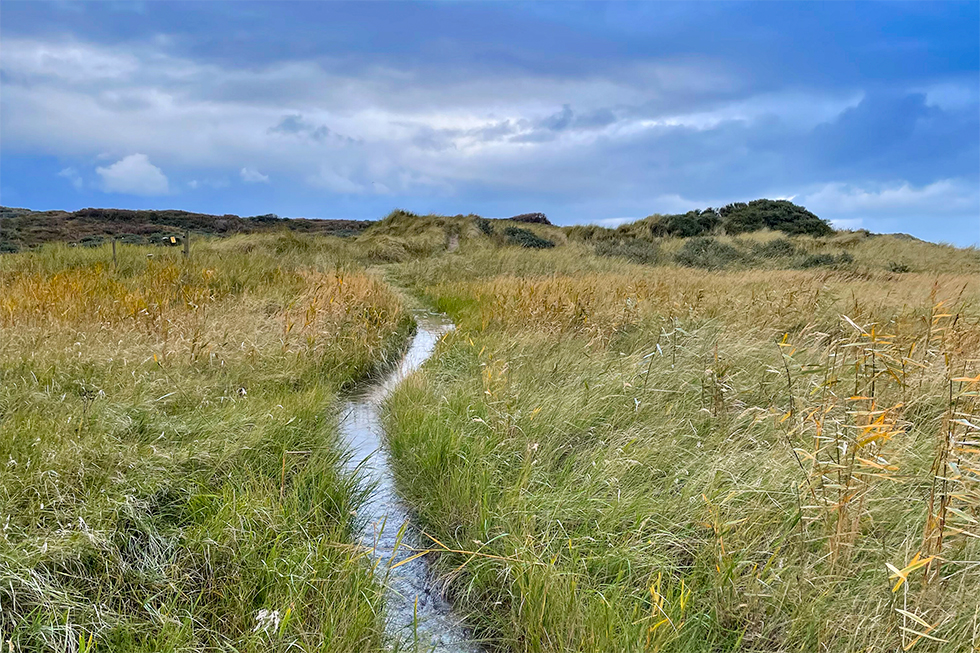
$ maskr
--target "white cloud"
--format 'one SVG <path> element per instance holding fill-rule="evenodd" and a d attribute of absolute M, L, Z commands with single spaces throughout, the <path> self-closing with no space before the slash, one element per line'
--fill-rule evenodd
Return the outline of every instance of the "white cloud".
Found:
<path fill-rule="evenodd" d="M 67 167 L 59 172 L 58 176 L 68 179 L 76 190 L 82 189 L 84 185 L 84 182 L 76 169 L 72 167 Z"/>
<path fill-rule="evenodd" d="M 72 83 L 124 78 L 135 72 L 140 66 L 138 59 L 131 55 L 78 43 L 47 43 L 24 39 L 5 39 L 2 69 L 9 74 L 24 78 L 57 78 Z"/>
<path fill-rule="evenodd" d="M 311 185 L 340 194 L 358 194 L 362 193 L 366 190 L 365 186 L 354 181 L 348 177 L 330 169 L 325 167 L 320 167 L 317 173 L 308 177 L 307 180 Z"/>
<path fill-rule="evenodd" d="M 637 221 L 640 218 L 626 217 L 620 217 L 616 218 L 599 219 L 590 223 L 609 228 L 614 228 L 624 224 Z"/>
<path fill-rule="evenodd" d="M 945 179 L 920 187 L 914 187 L 906 182 L 868 189 L 841 183 L 832 183 L 804 196 L 802 202 L 806 207 L 817 214 L 834 220 L 871 215 L 885 215 L 889 217 L 975 214 L 980 207 L 980 191 L 973 184 L 957 179 Z"/>
<path fill-rule="evenodd" d="M 17 55 L 0 60 L 5 79 L 3 102 L 6 141 L 18 149 L 53 151 L 60 155 L 90 157 L 99 152 L 141 152 L 172 167 L 235 170 L 246 182 L 263 183 L 268 175 L 303 179 L 313 186 L 342 193 L 435 192 L 453 194 L 462 183 L 498 183 L 539 188 L 542 181 L 516 171 L 515 162 L 540 170 L 545 179 L 560 180 L 568 176 L 549 174 L 532 157 L 585 158 L 600 138 L 630 144 L 649 116 L 617 111 L 617 122 L 584 130 L 566 129 L 546 133 L 549 139 L 510 140 L 511 135 L 535 136 L 538 124 L 570 102 L 576 116 L 586 118 L 611 107 L 665 107 L 676 94 L 692 102 L 701 97 L 736 92 L 743 81 L 718 60 L 635 62 L 612 74 L 565 77 L 526 72 L 465 77 L 378 65 L 352 72 L 342 60 L 293 61 L 240 69 L 176 56 L 164 39 L 135 46 L 106 47 L 92 43 L 23 38 L 16 42 Z M 276 127 L 291 116 L 296 124 L 316 126 L 307 138 L 286 138 Z M 343 160 L 346 172 L 316 172 L 325 160 Z M 240 161 L 263 157 L 265 172 L 240 167 Z"/>
<path fill-rule="evenodd" d="M 168 179 L 159 168 L 153 165 L 145 154 L 136 153 L 127 156 L 108 167 L 97 167 L 96 172 L 102 177 L 103 189 L 107 192 L 114 192 L 138 195 L 163 195 L 169 192 Z"/>
<path fill-rule="evenodd" d="M 836 228 L 853 229 L 863 228 L 882 233 L 904 232 L 929 240 L 955 243 L 961 246 L 980 245 L 980 188 L 966 179 L 945 179 L 926 185 L 917 187 L 905 182 L 869 188 L 839 183 L 828 184 L 805 196 L 802 203 L 818 215 L 829 220 Z"/>
<path fill-rule="evenodd" d="M 222 189 L 229 187 L 230 183 L 227 179 L 221 178 L 214 179 L 212 178 L 204 178 L 202 179 L 193 179 L 187 183 L 188 188 L 195 190 L 203 188 Z"/>
<path fill-rule="evenodd" d="M 247 183 L 267 183 L 269 180 L 269 176 L 262 173 L 255 169 L 244 167 L 240 171 L 240 175 L 243 181 Z"/>

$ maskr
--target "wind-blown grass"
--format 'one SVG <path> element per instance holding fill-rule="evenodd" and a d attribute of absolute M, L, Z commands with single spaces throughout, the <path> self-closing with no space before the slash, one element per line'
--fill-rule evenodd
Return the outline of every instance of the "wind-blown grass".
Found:
<path fill-rule="evenodd" d="M 980 453 L 977 448 L 980 312 L 977 252 L 858 232 L 811 238 L 761 232 L 713 238 L 739 257 L 700 269 L 677 264 L 685 239 L 627 240 L 618 232 L 535 224 L 521 226 L 556 245 L 539 251 L 507 243 L 508 221 L 395 213 L 351 240 L 282 233 L 194 241 L 189 262 L 172 249 L 123 246 L 113 267 L 109 248 L 50 247 L 0 258 L 0 634 L 18 650 L 221 651 L 375 651 L 386 647 L 381 586 L 355 543 L 363 487 L 345 473 L 331 407 L 338 391 L 383 366 L 411 326 L 400 298 L 371 265 L 454 318 L 459 328 L 442 343 L 435 359 L 395 392 L 386 415 L 397 483 L 433 540 L 438 570 L 463 611 L 495 649 L 519 651 L 968 651 L 980 646 Z M 811 257 L 834 264 L 799 269 Z"/>
<path fill-rule="evenodd" d="M 292 236 L 252 236 L 196 244 L 190 261 L 160 248 L 121 247 L 119 269 L 112 268 L 110 250 L 48 246 L 36 252 L 0 257 L 0 523 L 0 631 L 16 650 L 29 651 L 378 650 L 384 645 L 381 595 L 356 542 L 356 512 L 364 490 L 344 469 L 331 408 L 336 391 L 375 369 L 403 340 L 409 321 L 397 296 L 382 282 L 336 255 L 329 241 L 305 241 Z"/>
<path fill-rule="evenodd" d="M 389 439 L 398 482 L 433 537 L 450 549 L 478 554 L 443 553 L 437 562 L 452 593 L 486 636 L 508 651 L 769 651 L 970 650 L 980 644 L 975 598 L 980 590 L 980 449 L 976 444 L 980 287 L 973 275 L 893 275 L 858 270 L 706 272 L 568 257 L 568 250 L 513 257 L 485 252 L 403 265 L 403 278 L 417 279 L 417 290 L 455 318 L 458 326 L 423 374 L 397 390 L 388 407 Z"/>

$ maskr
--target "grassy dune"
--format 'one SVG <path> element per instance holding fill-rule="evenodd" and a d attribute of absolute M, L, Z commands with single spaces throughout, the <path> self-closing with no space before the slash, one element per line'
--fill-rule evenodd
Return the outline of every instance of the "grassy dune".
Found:
<path fill-rule="evenodd" d="M 412 326 L 398 285 L 453 317 L 459 328 L 442 342 L 435 358 L 394 393 L 385 412 L 397 484 L 431 537 L 435 569 L 491 651 L 972 651 L 980 648 L 980 257 L 976 251 L 860 232 L 795 237 L 766 231 L 694 238 L 653 238 L 647 228 L 614 230 L 396 212 L 346 240 L 287 231 L 195 240 L 190 261 L 173 249 L 123 245 L 115 268 L 109 248 L 52 246 L 0 257 L 0 636 L 16 651 L 375 651 L 387 649 L 382 584 L 355 543 L 364 488 L 346 473 L 333 410 L 338 392 L 389 362 Z"/>
<path fill-rule="evenodd" d="M 538 252 L 474 245 L 458 254 L 402 264 L 399 277 L 456 320 L 459 326 L 421 376 L 401 387 L 388 406 L 389 435 L 398 480 L 434 539 L 448 587 L 485 635 L 507 651 L 797 651 L 974 650 L 980 643 L 980 528 L 980 447 L 976 444 L 980 355 L 980 284 L 974 271 L 976 252 L 937 248 L 933 252 L 967 261 L 963 273 L 892 274 L 872 255 L 882 246 L 860 236 L 850 269 L 701 271 L 674 266 L 631 265 L 619 257 L 597 257 L 579 245 Z M 907 257 L 921 268 L 936 268 L 916 253 L 931 246 L 890 237 L 886 257 Z"/>
<path fill-rule="evenodd" d="M 355 513 L 362 496 L 353 478 L 343 474 L 331 406 L 337 390 L 368 374 L 402 343 L 410 323 L 399 299 L 384 283 L 340 255 L 336 242 L 276 234 L 197 243 L 189 263 L 174 250 L 121 246 L 118 270 L 112 267 L 109 246 L 93 249 L 47 246 L 35 252 L 0 257 L 0 513 L 0 631 L 16 651 L 380 650 L 383 644 L 380 591 L 354 545 Z"/>

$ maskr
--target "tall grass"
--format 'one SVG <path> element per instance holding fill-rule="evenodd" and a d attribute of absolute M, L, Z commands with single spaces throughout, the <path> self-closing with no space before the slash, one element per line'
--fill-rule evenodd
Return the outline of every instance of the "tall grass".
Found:
<path fill-rule="evenodd" d="M 397 295 L 350 260 L 329 240 L 274 235 L 196 242 L 190 261 L 160 248 L 121 247 L 118 268 L 113 268 L 108 247 L 90 249 L 55 246 L 0 258 L 0 521 L 0 627 L 5 645 L 19 651 L 378 650 L 384 646 L 382 596 L 356 543 L 357 511 L 365 489 L 342 471 L 343 449 L 338 441 L 331 407 L 336 391 L 377 368 L 402 341 L 410 322 Z"/>
<path fill-rule="evenodd" d="M 917 275 L 857 270 L 704 272 L 667 267 L 651 268 L 563 251 L 512 256 L 481 250 L 403 265 L 400 273 L 459 324 L 426 372 L 397 390 L 388 409 L 389 439 L 398 481 L 443 554 L 437 560 L 450 590 L 489 639 L 514 651 L 903 650 L 969 651 L 980 645 L 976 597 L 980 589 L 980 453 L 976 443 L 980 286 L 973 275 Z"/>
<path fill-rule="evenodd" d="M 385 413 L 398 487 L 415 508 L 448 591 L 494 649 L 520 651 L 969 651 L 980 647 L 980 434 L 980 293 L 978 252 L 856 232 L 814 239 L 761 232 L 716 240 L 739 259 L 698 269 L 677 264 L 688 240 L 606 241 L 587 230 L 523 225 L 557 246 L 537 251 L 507 243 L 507 221 L 394 213 L 353 240 L 278 233 L 195 241 L 189 261 L 169 248 L 122 246 L 115 266 L 109 248 L 46 247 L 0 260 L 0 635 L 16 651 L 266 651 L 372 651 L 387 647 L 381 586 L 355 542 L 365 488 L 347 474 L 331 407 L 338 391 L 384 366 L 411 327 L 400 296 L 377 272 L 452 315 L 459 328 L 441 343 L 437 358 L 395 391 Z M 800 269 L 799 261 L 828 256 L 835 265 Z"/>

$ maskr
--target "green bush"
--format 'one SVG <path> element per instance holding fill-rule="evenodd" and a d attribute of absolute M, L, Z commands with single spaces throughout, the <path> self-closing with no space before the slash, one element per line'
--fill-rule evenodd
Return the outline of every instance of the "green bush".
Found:
<path fill-rule="evenodd" d="M 681 249 L 675 256 L 676 261 L 685 266 L 709 269 L 718 269 L 723 268 L 741 258 L 739 251 L 733 246 L 708 237 L 700 237 L 687 240 Z"/>
<path fill-rule="evenodd" d="M 790 235 L 801 235 L 824 236 L 832 234 L 833 230 L 829 223 L 802 207 L 786 200 L 757 199 L 751 202 L 729 204 L 718 211 L 723 229 L 730 235 L 760 230 L 764 228 L 781 231 Z"/>
<path fill-rule="evenodd" d="M 691 237 L 706 236 L 719 230 L 731 235 L 767 229 L 783 232 L 790 235 L 802 235 L 823 236 L 833 234 L 830 224 L 802 207 L 785 200 L 758 199 L 747 203 L 732 203 L 720 209 L 709 208 L 701 210 L 693 210 L 683 214 L 666 215 L 654 214 L 636 223 L 620 226 L 620 234 L 638 237 Z"/>
<path fill-rule="evenodd" d="M 509 244 L 518 245 L 522 247 L 539 249 L 550 248 L 555 246 L 554 242 L 540 237 L 532 232 L 528 230 L 516 227 L 506 227 L 505 234 Z"/>
<path fill-rule="evenodd" d="M 831 266 L 835 264 L 836 260 L 833 255 L 825 253 L 808 255 L 800 259 L 797 267 L 805 269 L 808 268 L 824 266 Z"/>
<path fill-rule="evenodd" d="M 891 272 L 898 273 L 906 273 L 912 271 L 909 265 L 901 263 L 894 261 L 888 263 L 887 269 Z"/>
<path fill-rule="evenodd" d="M 783 238 L 779 238 L 767 242 L 755 245 L 753 249 L 753 253 L 758 256 L 769 259 L 773 258 L 797 256 L 798 252 L 796 247 L 790 240 Z"/>
<path fill-rule="evenodd" d="M 487 236 L 492 236 L 495 231 L 493 223 L 489 220 L 484 218 L 480 218 L 476 220 L 478 228 Z"/>
<path fill-rule="evenodd" d="M 699 236 L 712 232 L 721 222 L 721 217 L 713 208 L 702 210 L 693 210 L 684 214 L 670 215 L 655 215 L 647 218 L 651 235 L 655 237 L 673 236 L 678 237 L 690 237 Z"/>
<path fill-rule="evenodd" d="M 86 247 L 96 247 L 101 245 L 105 241 L 104 237 L 100 236 L 86 236 L 79 241 L 79 244 Z"/>
<path fill-rule="evenodd" d="M 519 214 L 508 219 L 519 222 L 541 224 L 551 225 L 552 224 L 548 219 L 545 214 L 539 212 Z"/>

